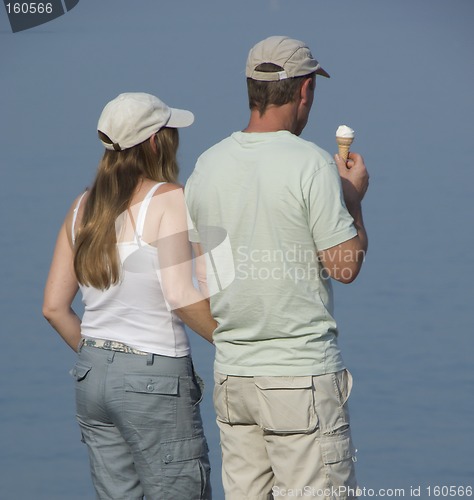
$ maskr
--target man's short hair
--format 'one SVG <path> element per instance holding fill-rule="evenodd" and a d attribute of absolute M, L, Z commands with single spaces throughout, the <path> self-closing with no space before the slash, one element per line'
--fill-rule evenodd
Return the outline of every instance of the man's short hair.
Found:
<path fill-rule="evenodd" d="M 257 109 L 261 117 L 270 105 L 280 106 L 294 101 L 299 90 L 304 81 L 308 78 L 314 78 L 315 74 L 313 73 L 307 75 L 275 81 L 259 81 L 251 78 L 247 78 L 247 85 L 250 110 Z M 262 63 L 256 68 L 258 71 L 271 73 L 283 70 L 283 68 L 273 63 Z"/>

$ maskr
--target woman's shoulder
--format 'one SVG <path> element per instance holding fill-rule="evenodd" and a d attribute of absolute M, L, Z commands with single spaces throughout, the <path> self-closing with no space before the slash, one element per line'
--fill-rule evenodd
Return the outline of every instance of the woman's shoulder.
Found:
<path fill-rule="evenodd" d="M 169 192 L 183 190 L 183 186 L 177 183 L 174 183 L 166 182 L 164 183 L 163 183 L 159 186 L 154 194 L 155 195 L 163 194 Z"/>
<path fill-rule="evenodd" d="M 72 218 L 76 218 L 78 213 L 80 212 L 82 214 L 84 207 L 85 204 L 89 195 L 89 192 L 87 188 L 86 190 L 82 192 L 75 198 L 70 206 L 68 213 L 68 217 Z"/>
<path fill-rule="evenodd" d="M 175 183 L 166 182 L 159 185 L 154 192 L 152 198 L 153 202 L 152 204 L 159 207 L 160 206 L 164 208 L 169 207 L 170 203 L 172 206 L 176 201 L 184 198 L 184 188 L 181 184 Z"/>
<path fill-rule="evenodd" d="M 144 198 L 149 195 L 153 192 L 153 196 L 157 196 L 160 194 L 164 194 L 173 191 L 182 190 L 183 186 L 178 183 L 164 182 L 158 182 L 150 179 L 146 179 L 141 182 L 141 184 L 134 194 L 134 198 L 138 200 Z"/>
<path fill-rule="evenodd" d="M 67 232 L 68 236 L 72 243 L 72 232 L 73 227 L 77 226 L 77 221 L 81 219 L 84 208 L 85 203 L 88 197 L 89 193 L 88 188 L 82 192 L 75 198 L 70 206 L 67 214 L 65 218 L 64 225 Z"/>
<path fill-rule="evenodd" d="M 135 195 L 134 199 L 131 200 L 131 207 L 135 208 L 138 218 L 138 210 L 141 209 L 142 202 L 146 202 L 146 208 L 147 218 L 150 219 L 152 214 L 160 217 L 166 211 L 173 208 L 178 204 L 183 204 L 184 194 L 183 186 L 177 183 L 165 182 L 161 183 L 147 179 L 142 184 L 139 191 Z"/>

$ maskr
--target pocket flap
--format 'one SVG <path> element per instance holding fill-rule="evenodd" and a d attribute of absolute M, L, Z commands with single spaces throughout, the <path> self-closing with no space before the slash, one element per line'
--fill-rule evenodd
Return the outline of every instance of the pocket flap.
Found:
<path fill-rule="evenodd" d="M 74 377 L 77 381 L 80 381 L 84 379 L 92 368 L 92 366 L 81 362 L 77 362 L 73 369 L 70 370 L 70 375 Z"/>
<path fill-rule="evenodd" d="M 228 379 L 228 375 L 222 374 L 218 372 L 214 372 L 214 380 L 217 385 L 221 385 Z"/>
<path fill-rule="evenodd" d="M 254 377 L 254 381 L 256 386 L 261 389 L 265 390 L 278 389 L 297 389 L 312 388 L 312 376 L 283 377 L 277 376 L 279 377 Z"/>
<path fill-rule="evenodd" d="M 174 441 L 162 443 L 162 459 L 164 463 L 177 462 L 200 458 L 208 452 L 207 442 L 203 436 L 198 436 L 193 438 Z"/>
<path fill-rule="evenodd" d="M 352 458 L 355 452 L 349 435 L 345 435 L 343 436 L 332 436 L 321 439 L 321 448 L 323 461 L 326 465 L 340 462 Z"/>
<path fill-rule="evenodd" d="M 153 394 L 178 395 L 178 386 L 179 378 L 176 376 L 152 376 L 144 374 L 125 374 L 124 385 L 125 391 L 143 393 Z"/>
<path fill-rule="evenodd" d="M 318 424 L 318 419 L 314 405 L 314 394 L 311 376 L 285 377 L 253 377 L 256 389 L 256 396 L 259 407 L 259 425 L 264 431 L 279 434 L 308 434 L 314 431 Z"/>

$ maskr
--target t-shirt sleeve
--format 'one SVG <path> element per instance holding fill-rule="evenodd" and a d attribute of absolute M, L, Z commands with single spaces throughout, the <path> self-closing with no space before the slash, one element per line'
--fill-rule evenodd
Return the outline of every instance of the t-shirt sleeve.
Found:
<path fill-rule="evenodd" d="M 356 236 L 357 231 L 353 224 L 353 219 L 346 208 L 343 196 L 340 177 L 334 162 L 327 162 L 318 169 L 306 183 L 303 190 L 305 199 L 309 227 L 318 251 L 327 249 L 342 243 Z"/>

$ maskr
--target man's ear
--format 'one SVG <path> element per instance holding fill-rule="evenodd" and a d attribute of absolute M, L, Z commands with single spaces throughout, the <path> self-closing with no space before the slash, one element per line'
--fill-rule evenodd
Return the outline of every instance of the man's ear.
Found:
<path fill-rule="evenodd" d="M 312 76 L 304 80 L 300 88 L 300 97 L 301 101 L 306 103 L 307 101 L 311 99 L 312 101 L 312 97 L 310 97 L 314 91 L 315 87 L 315 78 L 316 77 Z"/>

